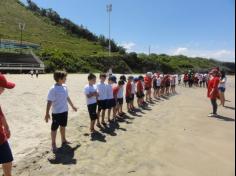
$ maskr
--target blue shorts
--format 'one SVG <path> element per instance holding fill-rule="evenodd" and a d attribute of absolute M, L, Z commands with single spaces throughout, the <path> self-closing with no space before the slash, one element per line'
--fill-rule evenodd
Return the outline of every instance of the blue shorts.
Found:
<path fill-rule="evenodd" d="M 13 161 L 13 158 L 11 150 L 8 142 L 6 140 L 6 142 L 0 145 L 0 164 L 3 164 L 8 163 Z"/>
<path fill-rule="evenodd" d="M 226 90 L 224 87 L 220 87 L 218 88 L 220 92 L 224 93 Z"/>

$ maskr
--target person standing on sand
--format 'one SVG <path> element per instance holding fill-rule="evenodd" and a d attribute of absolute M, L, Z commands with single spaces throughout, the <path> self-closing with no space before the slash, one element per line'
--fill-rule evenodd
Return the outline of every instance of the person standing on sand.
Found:
<path fill-rule="evenodd" d="M 37 70 L 35 71 L 36 77 L 37 79 L 39 76 L 39 71 Z"/>
<path fill-rule="evenodd" d="M 219 86 L 218 90 L 219 88 L 219 93 L 222 107 L 223 106 L 225 106 L 225 98 L 226 84 L 227 80 L 226 73 L 223 71 L 221 71 L 221 76 Z"/>
<path fill-rule="evenodd" d="M 33 78 L 34 72 L 34 70 L 31 70 L 30 72 L 31 78 Z"/>
<path fill-rule="evenodd" d="M 144 78 L 145 87 L 146 93 L 146 102 L 151 102 L 152 100 L 151 93 L 152 95 L 152 73 L 150 72 L 148 72 Z"/>
<path fill-rule="evenodd" d="M 11 176 L 12 168 L 13 155 L 12 154 L 11 149 L 7 140 L 11 137 L 11 133 L 5 116 L 2 111 L 1 106 L 0 107 L 0 165 L 2 165 L 4 176 Z M 15 86 L 15 84 L 7 81 L 5 77 L 0 72 L 0 95 L 4 92 L 5 88 L 8 89 L 13 89 Z"/>
<path fill-rule="evenodd" d="M 208 97 L 211 101 L 213 112 L 208 115 L 208 117 L 217 117 L 217 111 L 218 107 L 217 102 L 217 98 L 219 98 L 219 93 L 218 88 L 220 81 L 219 76 L 219 72 L 215 69 L 213 69 L 210 73 L 211 77 L 208 84 Z"/>
<path fill-rule="evenodd" d="M 57 151 L 56 141 L 57 131 L 60 126 L 61 139 L 62 145 L 65 145 L 69 143 L 66 139 L 66 129 L 68 118 L 68 103 L 69 103 L 73 110 L 77 112 L 77 109 L 73 104 L 68 94 L 68 89 L 65 83 L 66 83 L 67 73 L 63 71 L 56 71 L 54 74 L 54 79 L 56 83 L 50 88 L 47 99 L 46 113 L 45 118 L 47 124 L 50 118 L 50 110 L 52 106 L 52 117 L 51 134 L 52 150 L 55 154 Z"/>
<path fill-rule="evenodd" d="M 90 130 L 91 134 L 94 133 L 96 133 L 95 126 L 96 120 L 98 119 L 97 110 L 97 97 L 99 96 L 98 94 L 95 86 L 96 82 L 96 75 L 95 75 L 91 73 L 88 76 L 88 85 L 86 85 L 84 89 L 84 93 L 86 97 L 87 101 L 87 105 L 88 111 L 90 118 Z"/>

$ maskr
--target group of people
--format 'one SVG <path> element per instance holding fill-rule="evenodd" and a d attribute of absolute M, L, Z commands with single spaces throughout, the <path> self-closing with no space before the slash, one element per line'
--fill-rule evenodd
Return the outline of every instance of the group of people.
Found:
<path fill-rule="evenodd" d="M 87 106 L 90 119 L 90 130 L 91 134 L 96 133 L 95 126 L 101 128 L 111 122 L 123 117 L 126 113 L 123 111 L 124 99 L 129 113 L 133 113 L 136 109 L 134 103 L 136 96 L 138 108 L 144 108 L 155 99 L 159 99 L 162 97 L 168 96 L 171 94 L 176 94 L 176 83 L 181 84 L 181 75 L 173 75 L 148 72 L 145 76 L 140 76 L 136 77 L 123 75 L 118 78 L 111 73 L 107 74 L 100 74 L 98 84 L 96 75 L 91 73 L 88 76 L 88 85 L 85 86 L 84 91 L 86 98 Z M 47 123 L 52 117 L 51 131 L 52 151 L 57 152 L 56 138 L 58 129 L 60 129 L 61 139 L 62 145 L 68 144 L 66 137 L 66 129 L 68 118 L 68 103 L 75 112 L 77 109 L 70 98 L 68 93 L 68 89 L 66 85 L 67 73 L 64 71 L 55 71 L 54 76 L 55 84 L 50 89 L 48 94 L 47 101 L 45 120 Z M 3 167 L 4 176 L 11 176 L 13 156 L 7 139 L 10 138 L 11 134 L 7 121 L 0 107 L 0 163 Z M 218 67 L 209 73 L 208 90 L 208 96 L 211 100 L 213 111 L 209 116 L 210 117 L 217 116 L 217 98 L 221 98 L 221 103 L 224 107 L 225 101 L 224 93 L 225 91 L 226 77 L 224 72 L 220 72 Z M 4 75 L 0 74 L 0 96 L 4 91 L 6 89 L 11 89 L 15 87 L 15 83 L 8 82 Z M 184 75 L 183 81 L 186 83 L 186 75 Z M 49 114 L 51 110 L 52 115 Z M 188 76 L 188 82 L 190 80 Z"/>
<path fill-rule="evenodd" d="M 204 88 L 208 86 L 209 76 L 209 74 L 207 73 L 194 73 L 194 72 L 190 70 L 189 72 L 184 73 L 184 77 L 183 79 L 185 87 L 189 86 L 190 87 L 194 87 L 192 86 L 198 87 L 202 87 Z"/>
<path fill-rule="evenodd" d="M 172 75 L 165 75 L 157 73 L 155 74 L 149 72 L 144 76 L 137 76 L 139 77 L 130 76 L 129 75 L 127 79 L 124 75 L 120 76 L 119 81 L 115 75 L 100 74 L 99 81 L 96 85 L 97 78 L 95 74 L 88 74 L 88 84 L 85 88 L 84 91 L 87 101 L 88 110 L 91 121 L 90 128 L 90 132 L 92 133 L 96 132 L 95 125 L 100 128 L 106 125 L 105 117 L 106 115 L 106 111 L 108 112 L 107 121 L 110 122 L 125 115 L 123 109 L 124 99 L 128 107 L 127 108 L 128 112 L 131 113 L 135 111 L 134 101 L 136 96 L 137 100 L 137 104 L 139 108 L 143 108 L 148 105 L 149 101 L 151 103 L 153 98 L 158 99 L 162 96 L 167 96 L 171 93 L 175 94 L 176 92 L 175 88 L 176 84 L 176 76 Z M 110 116 L 112 112 L 112 117 Z"/>

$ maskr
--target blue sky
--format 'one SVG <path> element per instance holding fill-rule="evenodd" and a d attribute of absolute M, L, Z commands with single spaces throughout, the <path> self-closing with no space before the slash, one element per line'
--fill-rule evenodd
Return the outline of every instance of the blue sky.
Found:
<path fill-rule="evenodd" d="M 34 0 L 40 7 L 51 8 L 58 12 L 62 16 L 70 19 L 75 23 L 83 25 L 96 34 L 102 34 L 108 37 L 108 15 L 106 11 L 106 4 L 113 3 L 113 10 L 111 16 L 111 34 L 117 43 L 123 46 L 129 51 L 142 52 L 147 53 L 150 44 L 152 53 L 166 53 L 171 55 L 182 54 L 190 56 L 199 56 L 211 58 L 215 58 L 220 60 L 235 61 L 235 0 Z M 24 2 L 27 0 L 21 0 Z"/>

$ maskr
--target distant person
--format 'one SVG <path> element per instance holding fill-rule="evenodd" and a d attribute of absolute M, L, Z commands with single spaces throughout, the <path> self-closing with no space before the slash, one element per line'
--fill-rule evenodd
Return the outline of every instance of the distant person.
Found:
<path fill-rule="evenodd" d="M 119 90 L 117 95 L 118 101 L 118 115 L 121 116 L 125 115 L 125 113 L 123 112 L 124 96 L 124 86 L 126 82 L 127 82 L 126 77 L 127 76 L 124 75 L 120 76 L 120 80 L 121 82 L 119 83 L 123 83 L 123 85 L 119 85 Z"/>
<path fill-rule="evenodd" d="M 136 82 L 134 77 L 132 77 L 131 90 L 131 110 L 134 111 L 135 111 L 134 100 L 136 92 Z"/>
<path fill-rule="evenodd" d="M 4 176 L 11 176 L 12 168 L 13 157 L 11 149 L 9 145 L 8 140 L 11 136 L 11 132 L 5 116 L 2 111 L 1 106 L 0 107 L 0 163 L 2 166 Z M 15 87 L 15 84 L 7 81 L 5 77 L 5 76 L 0 73 L 0 95 L 3 94 L 4 90 L 7 89 L 11 89 Z"/>
<path fill-rule="evenodd" d="M 52 107 L 52 118 L 51 133 L 52 151 L 55 152 L 57 151 L 56 139 L 57 133 L 58 128 L 60 127 L 61 139 L 62 145 L 66 145 L 68 142 L 66 139 L 66 130 L 68 118 L 68 103 L 69 103 L 73 110 L 77 112 L 77 109 L 73 104 L 68 94 L 68 89 L 65 83 L 66 83 L 67 73 L 63 71 L 55 71 L 54 75 L 54 79 L 56 83 L 50 88 L 47 99 L 47 103 L 45 119 L 45 120 L 47 124 L 50 118 L 50 110 Z"/>
<path fill-rule="evenodd" d="M 153 96 L 156 100 L 158 98 L 158 94 L 157 81 L 157 75 L 155 75 L 153 76 L 152 85 L 154 90 L 153 92 Z"/>
<path fill-rule="evenodd" d="M 123 109 L 124 97 L 123 99 L 124 86 L 125 84 L 123 80 L 119 80 L 121 81 L 118 81 L 118 84 L 115 88 L 114 86 L 113 93 L 114 97 L 116 101 L 117 107 L 117 115 L 122 116 L 124 115 Z"/>
<path fill-rule="evenodd" d="M 219 93 L 218 89 L 220 81 L 219 74 L 219 72 L 215 69 L 213 69 L 210 73 L 211 77 L 209 81 L 208 88 L 208 96 L 211 101 L 213 112 L 208 115 L 208 117 L 217 117 L 217 108 L 218 110 L 217 100 L 219 97 Z"/>
<path fill-rule="evenodd" d="M 109 77 L 113 75 L 112 67 L 108 70 L 107 75 Z"/>
<path fill-rule="evenodd" d="M 181 85 L 182 77 L 182 75 L 180 74 L 178 74 L 178 85 Z"/>
<path fill-rule="evenodd" d="M 145 98 L 144 92 L 144 88 L 142 83 L 144 78 L 142 77 L 144 76 L 139 76 L 137 83 L 137 92 L 136 96 L 137 96 L 138 105 L 139 107 L 143 107 L 144 105 L 144 96 Z"/>
<path fill-rule="evenodd" d="M 39 76 L 39 71 L 37 70 L 35 71 L 36 77 L 37 79 Z"/>
<path fill-rule="evenodd" d="M 131 104 L 132 100 L 133 102 L 132 90 L 132 86 L 133 78 L 134 77 L 130 76 L 128 77 L 128 81 L 126 85 L 126 98 L 127 108 L 128 112 L 132 112 L 133 110 Z"/>
<path fill-rule="evenodd" d="M 95 127 L 96 120 L 98 119 L 97 110 L 97 100 L 98 94 L 95 86 L 96 82 L 96 76 L 94 74 L 90 73 L 88 76 L 88 85 L 86 85 L 84 89 L 84 93 L 86 97 L 87 101 L 87 105 L 88 111 L 90 118 L 90 131 L 91 133 L 95 133 L 96 132 Z"/>
<path fill-rule="evenodd" d="M 226 73 L 223 71 L 221 71 L 221 74 L 219 86 L 219 93 L 222 107 L 223 106 L 225 106 L 225 101 L 226 101 L 225 97 L 226 85 L 227 80 Z"/>
<path fill-rule="evenodd" d="M 30 73 L 32 79 L 34 75 L 34 70 L 31 70 Z"/>
<path fill-rule="evenodd" d="M 115 85 L 117 82 L 117 78 L 114 76 L 112 76 L 108 78 L 108 83 L 106 91 L 107 91 L 107 101 L 108 117 L 108 121 L 111 122 L 111 120 L 115 120 L 116 118 L 116 104 L 117 106 L 116 101 L 114 97 L 113 90 L 114 83 Z M 113 111 L 113 119 L 111 119 L 111 111 Z"/>
<path fill-rule="evenodd" d="M 146 95 L 146 102 L 151 102 L 152 100 L 152 96 L 151 98 L 152 94 L 151 96 L 152 92 L 152 73 L 150 72 L 148 72 L 144 78 L 145 87 Z"/>
<path fill-rule="evenodd" d="M 186 88 L 189 81 L 189 78 L 187 73 L 185 73 L 184 76 L 184 84 Z"/>
<path fill-rule="evenodd" d="M 106 74 L 100 74 L 100 81 L 96 86 L 98 94 L 97 102 L 98 104 L 98 115 L 97 124 L 100 128 L 102 123 L 105 127 L 106 124 L 105 121 L 105 117 L 107 106 L 107 84 L 105 83 L 106 79 Z M 100 116 L 101 114 L 101 118 L 100 120 Z M 101 123 L 100 122 L 101 119 Z"/>
<path fill-rule="evenodd" d="M 157 99 L 160 99 L 161 95 L 161 77 L 162 76 L 158 75 L 156 80 L 156 84 L 157 90 L 156 89 L 157 93 Z"/>

